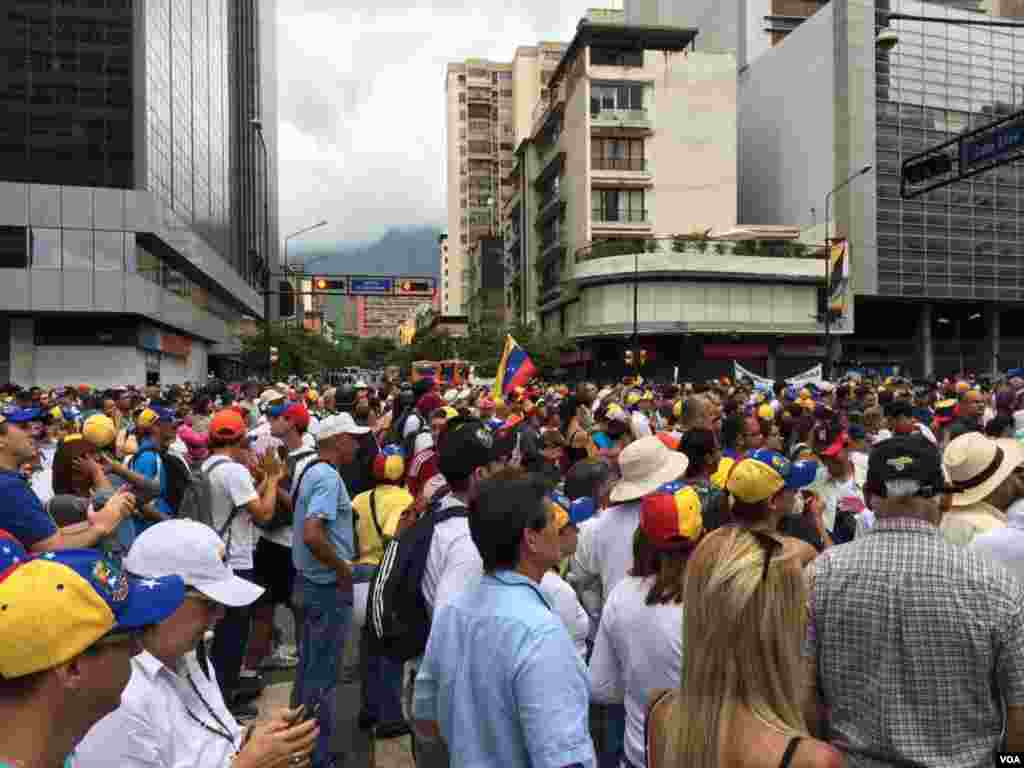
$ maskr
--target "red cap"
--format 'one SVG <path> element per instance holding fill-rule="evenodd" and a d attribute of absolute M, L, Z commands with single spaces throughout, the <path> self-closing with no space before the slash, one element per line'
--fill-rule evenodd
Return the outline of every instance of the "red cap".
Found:
<path fill-rule="evenodd" d="M 819 453 L 823 456 L 832 458 L 837 456 L 842 449 L 848 444 L 848 437 L 846 432 L 841 432 L 833 442 Z"/>
<path fill-rule="evenodd" d="M 681 481 L 675 481 L 661 485 L 656 491 L 641 499 L 640 527 L 656 548 L 662 550 L 670 550 L 692 547 L 697 543 L 704 531 L 701 500 L 693 487 Z"/>
<path fill-rule="evenodd" d="M 247 433 L 246 425 L 241 415 L 233 410 L 221 410 L 214 415 L 210 422 L 209 429 L 209 435 L 217 439 L 231 441 L 239 439 Z"/>

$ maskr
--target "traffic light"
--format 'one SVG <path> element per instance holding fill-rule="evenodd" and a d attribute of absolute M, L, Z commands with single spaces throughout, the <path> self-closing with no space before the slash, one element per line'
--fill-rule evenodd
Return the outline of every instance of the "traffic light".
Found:
<path fill-rule="evenodd" d="M 624 355 L 625 361 L 626 366 L 632 367 L 634 363 L 634 356 L 632 350 L 627 350 Z"/>
<path fill-rule="evenodd" d="M 646 349 L 642 349 L 639 351 L 640 365 L 642 366 L 646 364 L 647 360 L 647 353 Z"/>
<path fill-rule="evenodd" d="M 323 291 L 331 291 L 346 292 L 346 281 L 343 279 L 330 279 L 322 277 L 314 279 L 314 286 L 316 290 Z"/>
<path fill-rule="evenodd" d="M 401 295 L 432 295 L 434 291 L 434 287 L 433 280 L 427 279 L 405 279 L 398 283 L 398 293 Z"/>

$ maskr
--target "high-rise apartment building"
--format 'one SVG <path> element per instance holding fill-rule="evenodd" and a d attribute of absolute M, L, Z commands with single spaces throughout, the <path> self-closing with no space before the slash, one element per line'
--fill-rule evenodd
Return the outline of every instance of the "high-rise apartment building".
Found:
<path fill-rule="evenodd" d="M 68 3 L 61 0 L 7 0 L 0 10 L 0 275 L 0 380 L 47 386 L 81 380 L 100 385 L 205 381 L 208 370 L 236 376 L 242 369 L 237 336 L 241 319 L 264 316 L 263 281 L 277 266 L 276 111 L 274 28 L 276 0 L 113 0 Z"/>
<path fill-rule="evenodd" d="M 564 44 L 542 42 L 535 46 L 517 48 L 512 61 L 503 63 L 477 59 L 448 64 L 445 83 L 446 100 L 448 247 L 441 265 L 441 311 L 443 315 L 465 315 L 469 287 L 468 260 L 480 238 L 496 236 L 500 229 L 502 212 L 512 193 L 506 178 L 514 166 L 514 151 L 519 141 L 527 136 L 539 103 L 547 98 L 546 81 L 554 71 L 564 49 Z"/>

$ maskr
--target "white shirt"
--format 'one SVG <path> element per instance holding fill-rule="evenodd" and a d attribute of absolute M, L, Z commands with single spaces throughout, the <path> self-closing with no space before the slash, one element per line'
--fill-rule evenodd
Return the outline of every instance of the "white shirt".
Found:
<path fill-rule="evenodd" d="M 683 605 L 674 603 L 647 606 L 645 599 L 655 579 L 627 576 L 613 589 L 604 607 L 590 664 L 591 695 L 595 701 L 606 703 L 624 702 L 626 711 L 625 756 L 634 766 L 645 766 L 644 724 L 650 690 L 679 688 L 683 646 L 682 639 Z"/>
<path fill-rule="evenodd" d="M 414 412 L 409 415 L 404 424 L 402 434 L 403 439 L 407 438 L 411 435 L 420 430 L 423 425 L 422 421 L 418 414 Z"/>
<path fill-rule="evenodd" d="M 479 581 L 483 572 L 482 559 L 471 537 L 467 516 L 457 516 L 444 521 L 435 526 L 424 571 L 422 589 L 425 600 L 432 613 L 444 605 L 466 587 Z M 463 503 L 450 494 L 441 501 L 442 508 Z"/>
<path fill-rule="evenodd" d="M 586 552 L 581 554 L 578 547 L 577 554 L 579 564 L 583 573 L 600 577 L 602 602 L 607 601 L 610 592 L 625 577 L 633 565 L 633 538 L 639 523 L 640 501 L 637 500 L 606 509 L 594 521 Z"/>
<path fill-rule="evenodd" d="M 968 545 L 970 550 L 999 563 L 1018 579 L 1024 580 L 1024 498 L 1013 503 L 1007 511 L 1007 527 L 997 528 L 977 535 Z"/>
<path fill-rule="evenodd" d="M 544 575 L 539 585 L 541 591 L 553 609 L 560 617 L 581 657 L 585 658 L 587 647 L 587 641 L 590 629 L 590 619 L 580 602 L 571 586 L 558 574 L 553 571 L 548 571 Z"/>
<path fill-rule="evenodd" d="M 644 412 L 637 410 L 631 416 L 631 423 L 633 434 L 636 439 L 652 435 L 650 420 Z"/>
<path fill-rule="evenodd" d="M 581 564 L 589 562 L 594 528 L 597 516 L 582 522 L 578 527 L 576 551 L 570 561 L 569 573 L 566 578 L 577 593 L 581 604 L 587 612 L 590 620 L 590 640 L 596 636 L 600 616 L 602 597 L 600 580 L 598 575 L 589 573 Z"/>
<path fill-rule="evenodd" d="M 73 762 L 77 768 L 226 768 L 240 744 L 242 730 L 226 706 L 211 664 L 207 668 L 209 678 L 201 671 L 194 652 L 185 655 L 179 667 L 180 672 L 171 670 L 145 650 L 131 660 L 131 678 L 122 695 L 120 707 L 94 725 L 76 749 Z M 230 740 L 212 733 L 194 720 L 194 716 L 211 728 L 222 732 L 225 726 Z M 197 686 L 198 696 L 189 684 L 187 674 Z"/>
<path fill-rule="evenodd" d="M 219 532 L 226 523 L 234 507 L 243 507 L 259 498 L 248 469 L 234 461 L 224 462 L 221 456 L 213 455 L 203 463 L 201 470 L 205 473 L 213 461 L 221 462 L 213 471 L 210 480 L 213 491 L 213 502 L 212 517 L 215 529 Z M 228 564 L 233 570 L 251 570 L 253 566 L 253 553 L 257 540 L 257 530 L 248 511 L 243 509 L 236 514 L 229 531 L 222 536 L 226 543 L 230 532 Z"/>

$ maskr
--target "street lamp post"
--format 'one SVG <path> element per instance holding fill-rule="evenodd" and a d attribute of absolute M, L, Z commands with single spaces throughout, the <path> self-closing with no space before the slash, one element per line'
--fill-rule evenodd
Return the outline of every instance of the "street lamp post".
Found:
<path fill-rule="evenodd" d="M 286 236 L 283 241 L 283 270 L 286 274 L 290 272 L 289 249 L 289 240 L 311 231 L 327 225 L 327 220 L 321 220 L 319 222 L 296 231 Z M 302 297 L 302 280 L 300 279 L 299 297 Z M 301 325 L 305 327 L 304 321 L 305 317 L 303 313 Z M 301 298 L 297 298 L 296 301 L 305 301 Z M 302 311 L 305 312 L 305 307 L 303 303 Z M 321 316 L 321 328 L 323 324 L 323 320 Z"/>
<path fill-rule="evenodd" d="M 262 150 L 263 162 L 263 242 L 261 246 L 263 266 L 264 300 L 264 338 L 266 349 L 266 360 L 267 380 L 272 379 L 272 359 L 270 325 L 271 319 L 271 272 L 269 238 L 269 164 L 267 147 L 263 133 L 263 127 L 262 120 L 254 117 L 250 122 L 254 129 Z"/>
<path fill-rule="evenodd" d="M 639 369 L 638 326 L 638 286 L 639 282 L 638 261 L 638 252 L 634 252 L 634 269 L 633 324 L 632 345 L 633 363 L 634 371 L 638 373 Z"/>
<path fill-rule="evenodd" d="M 831 249 L 830 226 L 830 203 L 833 195 L 847 186 L 855 180 L 871 171 L 872 165 L 865 165 L 826 194 L 825 201 L 825 299 L 824 313 L 825 335 L 825 351 L 822 375 L 825 380 L 831 380 L 832 355 L 831 340 Z"/>

